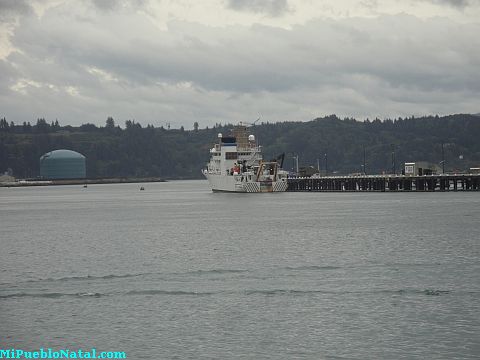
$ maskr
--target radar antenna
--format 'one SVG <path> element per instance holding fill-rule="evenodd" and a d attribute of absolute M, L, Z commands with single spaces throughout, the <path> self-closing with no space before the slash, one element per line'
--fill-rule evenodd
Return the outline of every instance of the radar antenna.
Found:
<path fill-rule="evenodd" d="M 255 124 L 259 121 L 261 117 L 258 117 L 253 123 L 244 121 L 239 123 L 240 126 L 244 126 L 246 125 L 251 126 L 255 126 Z"/>

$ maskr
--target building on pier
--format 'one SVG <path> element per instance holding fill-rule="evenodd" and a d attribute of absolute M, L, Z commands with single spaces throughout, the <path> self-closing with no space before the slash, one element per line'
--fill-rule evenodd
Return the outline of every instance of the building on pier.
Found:
<path fill-rule="evenodd" d="M 404 164 L 404 176 L 414 176 L 433 175 L 440 174 L 442 171 L 441 167 L 436 164 L 431 163 L 424 161 L 420 161 L 416 162 L 409 162 Z"/>

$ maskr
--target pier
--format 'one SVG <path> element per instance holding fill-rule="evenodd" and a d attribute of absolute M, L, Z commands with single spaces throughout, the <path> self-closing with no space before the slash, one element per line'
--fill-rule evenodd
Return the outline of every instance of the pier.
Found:
<path fill-rule="evenodd" d="M 297 177 L 289 178 L 287 191 L 296 192 L 308 191 L 321 192 L 416 192 L 436 192 L 459 191 L 480 191 L 480 174 L 443 174 L 439 175 L 410 176 L 400 175 L 377 175 L 343 176 L 331 176 L 303 178 Z"/>

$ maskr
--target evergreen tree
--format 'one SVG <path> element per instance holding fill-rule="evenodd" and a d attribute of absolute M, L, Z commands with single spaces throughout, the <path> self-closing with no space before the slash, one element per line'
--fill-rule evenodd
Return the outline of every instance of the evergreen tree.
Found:
<path fill-rule="evenodd" d="M 115 127 L 115 122 L 113 118 L 114 117 L 108 117 L 106 121 L 106 125 L 105 127 L 110 130 L 114 129 Z"/>
<path fill-rule="evenodd" d="M 7 121 L 5 117 L 1 119 L 0 120 L 0 131 L 5 132 L 7 132 L 9 130 L 9 126 Z"/>
<path fill-rule="evenodd" d="M 48 133 L 49 131 L 49 125 L 44 118 L 38 118 L 35 127 L 35 131 L 38 133 Z"/>

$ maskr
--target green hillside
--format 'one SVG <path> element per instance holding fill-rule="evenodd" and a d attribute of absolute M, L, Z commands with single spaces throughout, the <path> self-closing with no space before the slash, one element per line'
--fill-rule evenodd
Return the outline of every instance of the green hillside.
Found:
<path fill-rule="evenodd" d="M 442 143 L 446 171 L 459 171 L 480 165 L 480 116 L 460 114 L 442 117 L 429 117 L 360 122 L 353 119 L 339 119 L 335 115 L 304 122 L 263 123 L 250 128 L 264 148 L 265 158 L 272 158 L 282 153 L 286 154 L 285 169 L 293 169 L 292 157 L 298 155 L 300 166 L 318 165 L 324 170 L 327 163 L 329 173 L 345 174 L 362 172 L 365 153 L 366 173 L 392 172 L 394 156 L 396 172 L 400 172 L 404 161 L 428 161 L 439 164 L 442 160 Z M 87 156 L 87 175 L 92 178 L 107 177 L 144 177 L 151 176 L 170 178 L 201 178 L 200 170 L 208 160 L 209 152 L 218 132 L 227 133 L 233 124 L 218 125 L 213 128 L 191 130 L 155 128 L 151 125 L 144 127 L 133 121 L 127 121 L 123 129 L 116 125 L 110 117 L 103 128 L 88 123 L 79 127 L 61 126 L 58 122 L 50 124 L 43 119 L 38 119 L 35 125 L 9 123 L 7 119 L 0 119 L 0 173 L 11 169 L 17 178 L 33 178 L 39 176 L 39 159 L 42 154 L 55 149 L 71 149 Z"/>

